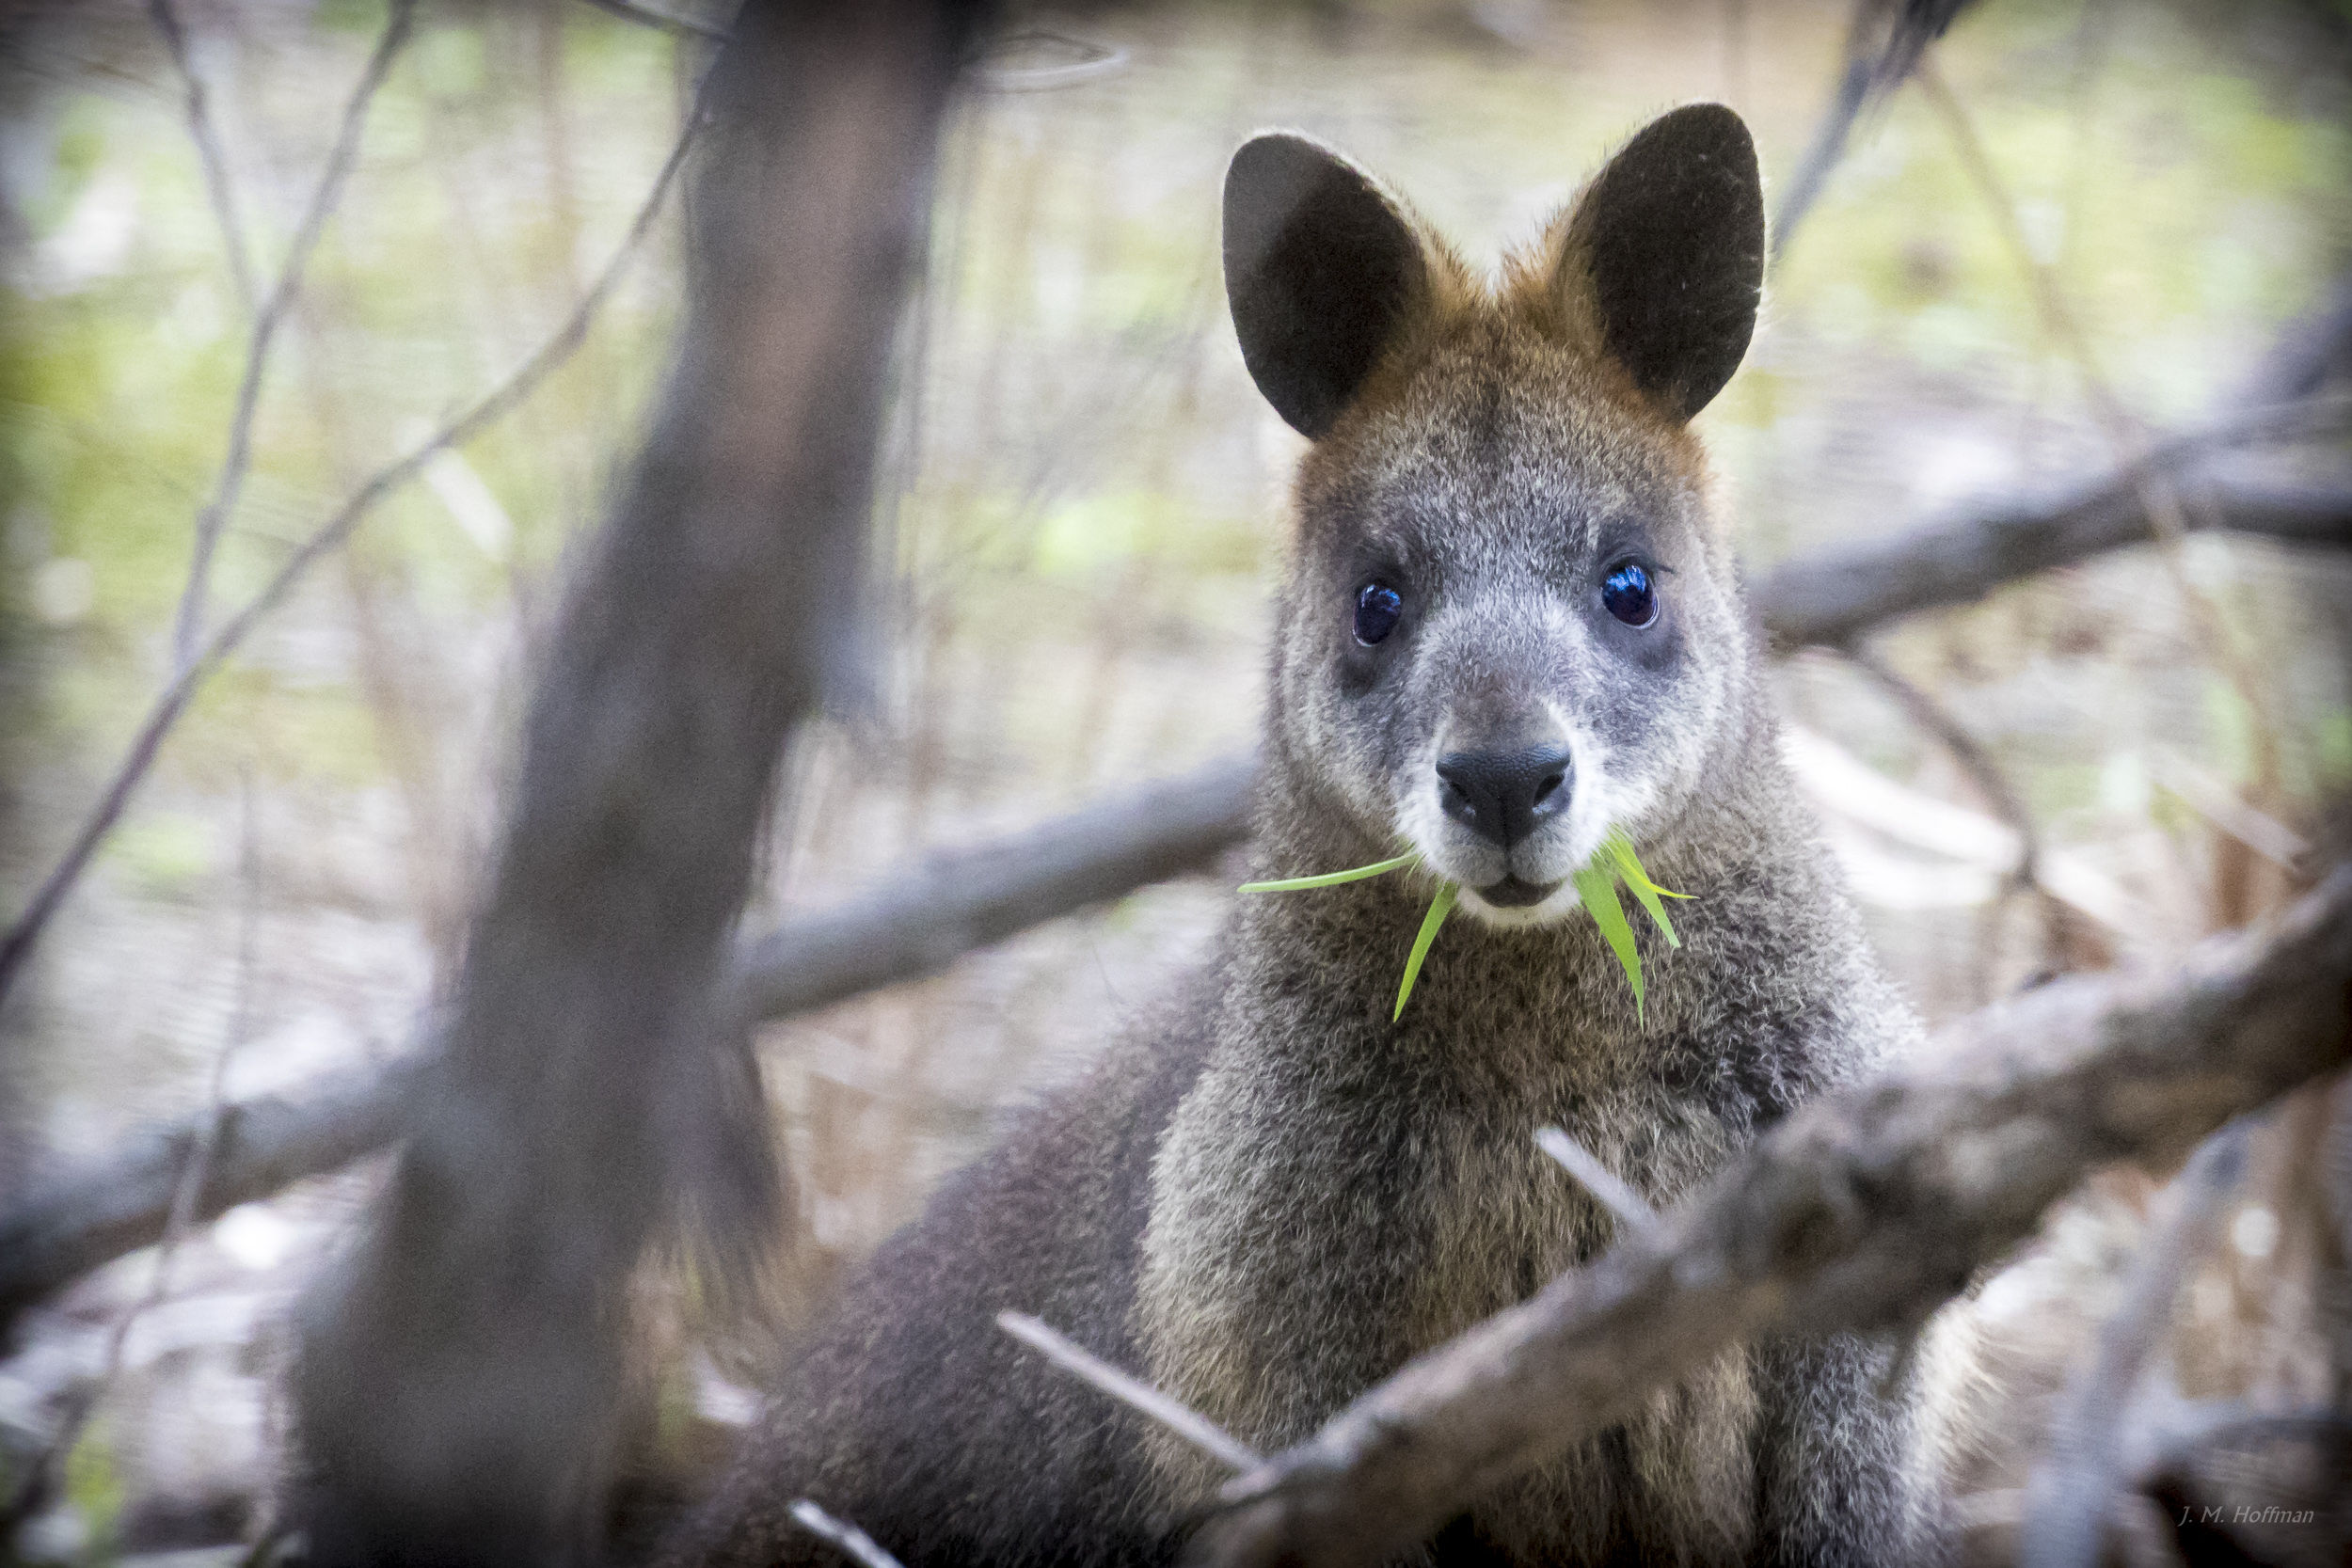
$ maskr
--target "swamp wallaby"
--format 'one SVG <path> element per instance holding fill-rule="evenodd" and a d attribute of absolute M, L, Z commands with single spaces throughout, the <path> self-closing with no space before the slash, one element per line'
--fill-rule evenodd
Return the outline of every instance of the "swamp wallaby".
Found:
<path fill-rule="evenodd" d="M 1254 858 L 1267 878 L 1332 871 L 1418 850 L 1412 870 L 1315 891 L 1238 898 L 1216 960 L 1154 1026 L 1133 1031 L 883 1246 L 783 1383 L 760 1432 L 679 1550 L 684 1560 L 739 1565 L 838 1560 L 785 1514 L 802 1495 L 864 1528 L 908 1564 L 1162 1562 L 1222 1473 L 998 1331 L 999 1309 L 1034 1313 L 1267 1452 L 1301 1437 L 1376 1379 L 1608 1244 L 1612 1223 L 1532 1138 L 1557 1123 L 1657 1204 L 1671 1204 L 1808 1094 L 1863 1072 L 1917 1027 L 1875 964 L 1779 761 L 1759 656 L 1692 418 L 1726 383 L 1747 348 L 1758 303 L 1765 239 L 1755 150 L 1736 114 L 1702 104 L 1669 113 L 1637 135 L 1491 288 L 1362 173 L 1307 139 L 1262 135 L 1236 153 L 1225 189 L 1224 259 L 1232 313 L 1249 372 L 1279 414 L 1311 440 L 1295 485 L 1296 531 L 1279 600 Z M 1924 1558 L 1932 1529 L 1906 1400 L 1881 1390 L 1886 1353 L 1847 1339 L 1753 1348 L 1711 1365 L 1645 1416 L 1485 1499 L 1429 1545 L 1431 1562 L 1898 1564 Z M 1694 897 L 1675 907 L 1681 949 L 1645 938 L 1645 1008 L 1569 883 L 1615 828 L 1629 833 L 1658 880 Z M 1400 1020 L 1391 1018 L 1406 947 L 1441 880 L 1463 889 Z"/>

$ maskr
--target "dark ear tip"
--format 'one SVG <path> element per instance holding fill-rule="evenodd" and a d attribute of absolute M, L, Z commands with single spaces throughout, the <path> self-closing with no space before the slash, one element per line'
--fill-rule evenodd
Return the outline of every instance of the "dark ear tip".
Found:
<path fill-rule="evenodd" d="M 1743 118 L 1729 106 L 1717 102 L 1703 101 L 1679 106 L 1658 117 L 1653 125 L 1672 123 L 1696 128 L 1703 127 L 1714 134 L 1741 140 L 1750 139 Z"/>
<path fill-rule="evenodd" d="M 1284 162 L 1328 162 L 1334 157 L 1330 151 L 1306 136 L 1292 132 L 1265 131 L 1252 135 L 1236 149 L 1229 166 L 1229 181 L 1233 171 L 1277 166 Z"/>
<path fill-rule="evenodd" d="M 1297 198 L 1301 192 L 1341 171 L 1354 172 L 1335 151 L 1303 135 L 1286 132 L 1262 132 L 1239 146 L 1230 160 L 1223 188 L 1223 203 L 1229 225 L 1248 204 L 1281 206 Z"/>
<path fill-rule="evenodd" d="M 1706 102 L 1684 105 L 1656 118 L 1634 137 L 1634 144 L 1645 144 L 1681 155 L 1730 157 L 1751 171 L 1757 166 L 1754 139 L 1742 118 L 1733 109 L 1720 103 Z"/>

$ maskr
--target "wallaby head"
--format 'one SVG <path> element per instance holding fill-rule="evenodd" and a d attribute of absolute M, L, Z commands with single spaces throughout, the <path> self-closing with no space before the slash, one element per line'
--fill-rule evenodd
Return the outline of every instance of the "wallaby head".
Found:
<path fill-rule="evenodd" d="M 1256 384 L 1284 419 L 1312 442 L 1297 481 L 1298 536 L 1282 600 L 1274 672 L 1275 762 L 1382 854 L 1409 846 L 1437 875 L 1462 884 L 1464 907 L 1499 925 L 1547 921 L 1577 907 L 1570 881 L 1615 826 L 1642 843 L 1671 833 L 1751 700 L 1750 650 L 1726 543 L 1711 520 L 1708 469 L 1688 422 L 1724 387 L 1747 349 L 1758 303 L 1764 255 L 1763 208 L 1754 148 L 1739 116 L 1717 104 L 1669 112 L 1638 134 L 1490 287 L 1365 173 L 1316 143 L 1284 133 L 1257 136 L 1234 155 L 1224 195 L 1224 271 L 1244 357 Z"/>

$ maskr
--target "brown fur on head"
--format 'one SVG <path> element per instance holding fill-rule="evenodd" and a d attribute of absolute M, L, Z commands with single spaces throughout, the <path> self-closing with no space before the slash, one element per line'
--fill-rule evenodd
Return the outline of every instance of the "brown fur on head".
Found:
<path fill-rule="evenodd" d="M 1409 846 L 1436 874 L 1464 884 L 1466 908 L 1497 924 L 1541 922 L 1576 907 L 1569 880 L 1614 826 L 1645 843 L 1669 838 L 1749 703 L 1749 652 L 1727 551 L 1709 514 L 1706 462 L 1686 423 L 1735 370 L 1753 326 L 1764 255 L 1760 191 L 1748 134 L 1730 110 L 1701 104 L 1666 115 L 1632 139 L 1492 289 L 1360 171 L 1311 142 L 1283 134 L 1258 137 L 1237 153 L 1226 190 L 1226 272 L 1246 361 L 1276 410 L 1313 441 L 1296 487 L 1300 530 L 1284 596 L 1275 671 L 1278 765 L 1346 820 L 1368 858 Z"/>

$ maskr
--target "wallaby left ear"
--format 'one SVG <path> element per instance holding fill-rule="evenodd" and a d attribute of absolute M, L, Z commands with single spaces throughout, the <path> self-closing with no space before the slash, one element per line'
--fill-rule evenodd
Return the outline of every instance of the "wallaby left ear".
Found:
<path fill-rule="evenodd" d="M 1273 132 L 1254 137 L 1235 151 L 1224 189 L 1222 252 L 1229 301 L 1245 363 L 1262 392 L 1289 424 L 1312 440 L 1326 435 L 1401 332 L 1413 307 L 1428 291 L 1421 243 L 1402 213 L 1368 176 L 1336 153 L 1299 135 Z"/>
<path fill-rule="evenodd" d="M 1709 403 L 1737 369 L 1752 338 L 1765 263 L 1765 221 L 1758 168 L 1752 138 L 1739 115 L 1724 105 L 1704 103 L 1674 110 L 1650 123 L 1618 152 L 1587 187 L 1571 214 L 1559 261 L 1559 285 L 1571 300 L 1583 292 L 1606 349 L 1663 412 L 1686 420 Z"/>

